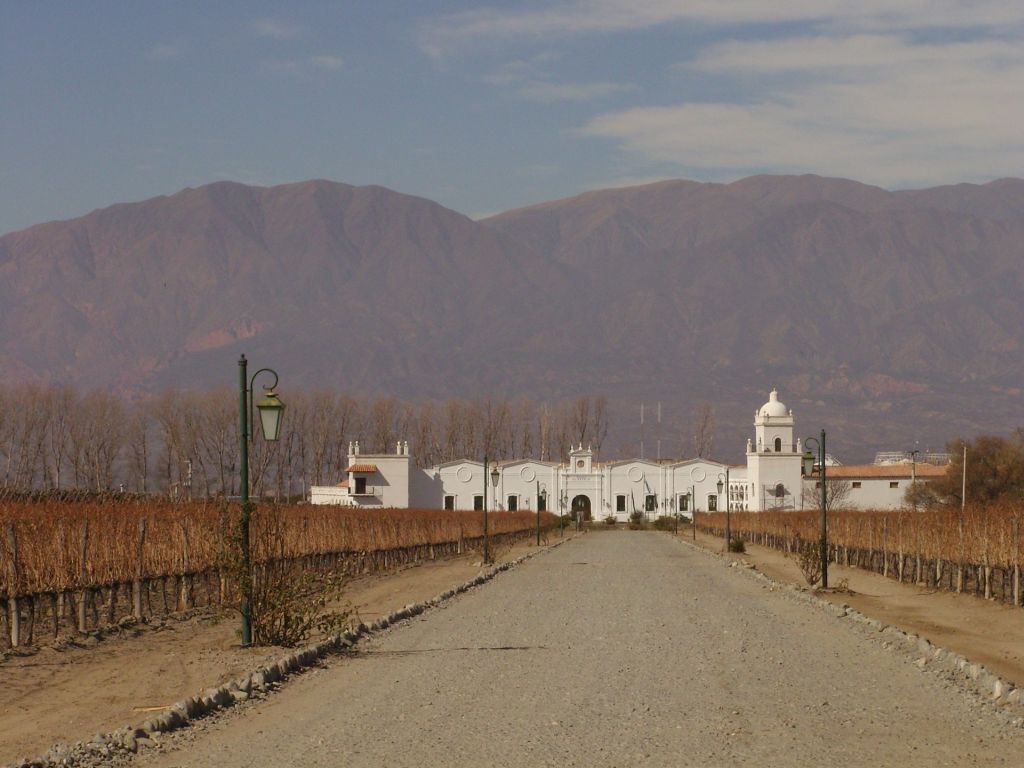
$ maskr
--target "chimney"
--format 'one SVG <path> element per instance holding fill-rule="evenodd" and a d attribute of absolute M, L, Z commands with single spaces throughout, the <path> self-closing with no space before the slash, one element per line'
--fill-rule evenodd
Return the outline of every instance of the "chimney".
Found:
<path fill-rule="evenodd" d="M 404 455 L 408 456 L 409 454 L 409 445 L 408 441 L 404 441 Z"/>
<path fill-rule="evenodd" d="M 355 442 L 355 450 L 354 455 L 359 455 L 360 453 L 360 445 L 358 440 L 356 441 Z"/>

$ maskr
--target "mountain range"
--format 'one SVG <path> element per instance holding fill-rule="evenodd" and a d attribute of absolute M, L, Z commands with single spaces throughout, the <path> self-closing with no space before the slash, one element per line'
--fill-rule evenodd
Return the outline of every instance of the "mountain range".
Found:
<path fill-rule="evenodd" d="M 894 192 L 847 180 L 807 176 L 756 176 L 727 184 L 674 181 L 590 192 L 474 220 L 434 202 L 374 186 L 358 187 L 320 180 L 270 187 L 220 182 L 140 202 L 115 205 L 75 219 L 42 224 L 0 237 L 0 362 L 9 383 L 68 381 L 135 394 L 171 387 L 234 385 L 238 354 L 278 370 L 286 386 L 441 399 L 488 394 L 552 399 L 604 392 L 612 402 L 611 454 L 637 454 L 639 404 L 663 403 L 665 455 L 687 454 L 684 435 L 699 403 L 713 403 L 719 430 L 717 454 L 738 461 L 755 409 L 775 386 L 807 435 L 825 427 L 840 459 L 869 461 L 874 451 L 938 447 L 951 438 L 1018 427 L 1024 371 L 1024 181 L 1017 179 Z M 656 428 L 647 423 L 649 457 Z"/>

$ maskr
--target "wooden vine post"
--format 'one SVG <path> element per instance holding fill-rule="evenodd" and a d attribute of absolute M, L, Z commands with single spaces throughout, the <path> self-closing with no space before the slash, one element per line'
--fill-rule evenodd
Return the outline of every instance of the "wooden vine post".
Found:
<path fill-rule="evenodd" d="M 192 596 L 193 588 L 191 572 L 190 547 L 188 521 L 184 518 L 181 523 L 183 538 L 183 573 L 181 581 L 180 600 L 180 605 L 183 610 L 189 610 L 192 606 Z"/>
<path fill-rule="evenodd" d="M 1021 586 L 1020 581 L 1020 550 L 1019 527 L 1019 517 L 1015 514 L 1012 523 L 1013 547 L 1013 602 L 1015 606 L 1020 606 L 1020 600 L 1021 596 L 1020 591 Z"/>
<path fill-rule="evenodd" d="M 133 615 L 136 620 L 141 620 L 143 617 L 142 598 L 144 566 L 143 559 L 143 552 L 146 529 L 146 517 L 141 517 L 138 522 L 138 530 L 136 546 L 136 551 L 135 576 L 132 583 Z"/>
<path fill-rule="evenodd" d="M 10 559 L 8 565 L 8 571 L 10 590 L 7 601 L 8 605 L 10 638 L 11 646 L 18 647 L 20 640 L 20 614 L 18 602 L 19 569 L 17 539 L 14 523 L 9 522 L 6 527 L 6 533 L 8 548 L 10 552 Z"/>
<path fill-rule="evenodd" d="M 87 631 L 87 603 L 88 589 L 87 585 L 88 575 L 87 563 L 89 532 L 89 520 L 84 520 L 81 533 L 79 553 L 80 561 L 80 591 L 78 601 L 78 630 L 83 633 Z"/>

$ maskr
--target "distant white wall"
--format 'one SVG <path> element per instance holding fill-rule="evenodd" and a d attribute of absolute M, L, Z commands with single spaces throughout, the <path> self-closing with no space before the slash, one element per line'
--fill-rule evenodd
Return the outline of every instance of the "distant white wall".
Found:
<path fill-rule="evenodd" d="M 835 506 L 842 508 L 865 510 L 895 510 L 905 506 L 905 494 L 911 483 L 911 477 L 860 478 L 842 478 L 841 481 L 850 487 L 844 498 L 836 500 Z M 804 494 L 804 509 L 818 508 L 820 504 L 820 483 L 815 479 L 805 479 L 803 484 Z M 919 478 L 918 483 L 928 482 Z"/>
<path fill-rule="evenodd" d="M 310 503 L 322 505 L 353 506 L 351 497 L 349 495 L 348 488 L 335 486 L 312 486 L 310 489 Z"/>

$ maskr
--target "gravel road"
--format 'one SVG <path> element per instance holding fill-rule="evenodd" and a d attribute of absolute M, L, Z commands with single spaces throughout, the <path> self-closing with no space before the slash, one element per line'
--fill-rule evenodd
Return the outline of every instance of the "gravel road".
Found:
<path fill-rule="evenodd" d="M 279 693 L 245 711 L 176 737 L 178 751 L 144 754 L 136 761 L 145 766 L 216 765 L 222 768 L 262 766 L 526 766 L 739 765 L 948 766 L 1024 764 L 1024 732 L 1008 726 L 986 706 L 867 637 L 865 631 L 758 584 L 717 559 L 655 532 L 594 532 L 538 556 L 487 585 L 361 645 L 359 653 L 294 680 Z"/>

